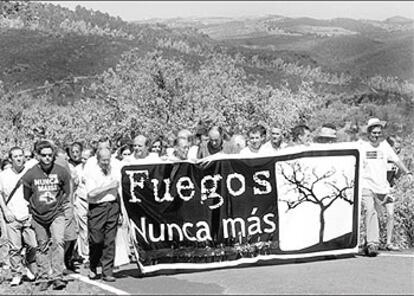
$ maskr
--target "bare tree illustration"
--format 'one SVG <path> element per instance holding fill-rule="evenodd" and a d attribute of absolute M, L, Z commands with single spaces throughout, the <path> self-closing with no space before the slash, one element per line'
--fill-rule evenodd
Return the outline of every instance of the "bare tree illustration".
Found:
<path fill-rule="evenodd" d="M 323 238 L 325 227 L 325 222 L 324 215 L 326 210 L 337 200 L 341 199 L 350 204 L 351 205 L 354 203 L 353 198 L 348 197 L 347 192 L 354 187 L 354 180 L 350 181 L 347 176 L 343 174 L 345 185 L 341 189 L 337 186 L 335 181 L 328 181 L 337 171 L 333 168 L 318 176 L 314 167 L 310 173 L 310 169 L 306 169 L 298 162 L 286 162 L 287 166 L 289 167 L 291 172 L 287 172 L 284 166 L 279 163 L 280 172 L 286 181 L 291 185 L 291 189 L 288 191 L 294 191 L 298 193 L 298 198 L 294 200 L 290 200 L 278 199 L 281 201 L 286 202 L 288 208 L 286 212 L 294 209 L 304 203 L 311 203 L 319 206 L 320 210 L 319 219 L 320 219 L 319 244 L 323 244 Z M 319 197 L 315 192 L 315 185 L 322 183 L 330 188 L 329 192 Z"/>

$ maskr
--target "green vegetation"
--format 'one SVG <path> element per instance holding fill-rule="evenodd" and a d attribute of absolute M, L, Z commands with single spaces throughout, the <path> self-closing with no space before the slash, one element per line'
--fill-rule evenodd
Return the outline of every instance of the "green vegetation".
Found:
<path fill-rule="evenodd" d="M 231 133 L 243 133 L 254 123 L 261 123 L 268 127 L 275 122 L 287 132 L 297 123 L 307 123 L 313 130 L 329 121 L 342 129 L 346 123 L 363 127 L 369 117 L 376 116 L 389 122 L 388 132 L 400 135 L 403 139 L 405 148 L 403 158 L 411 167 L 414 153 L 412 146 L 414 139 L 414 86 L 409 82 L 393 76 L 356 76 L 350 72 L 332 72 L 307 55 L 285 51 L 254 50 L 220 44 L 189 28 L 171 29 L 164 25 L 147 25 L 131 24 L 98 12 L 89 11 L 80 7 L 74 12 L 51 4 L 2 2 L 0 8 L 0 64 L 3 71 L 0 75 L 0 102 L 2 109 L 0 116 L 0 152 L 3 156 L 9 148 L 17 144 L 30 148 L 43 130 L 45 136 L 61 144 L 76 140 L 89 141 L 105 134 L 115 139 L 123 135 L 133 136 L 138 132 L 153 136 L 160 134 L 167 135 L 184 127 L 192 129 L 202 122 L 224 125 Z M 397 209 L 396 241 L 403 247 L 414 247 L 414 218 L 413 187 L 402 180 L 398 194 L 400 198 Z"/>

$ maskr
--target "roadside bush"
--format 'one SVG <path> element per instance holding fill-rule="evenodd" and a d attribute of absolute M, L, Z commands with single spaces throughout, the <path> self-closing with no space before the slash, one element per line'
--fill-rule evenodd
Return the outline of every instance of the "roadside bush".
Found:
<path fill-rule="evenodd" d="M 395 204 L 394 217 L 394 243 L 402 248 L 412 248 L 414 245 L 414 187 L 407 177 L 407 176 L 402 175 L 395 185 L 396 192 L 395 193 L 397 200 Z M 412 171 L 413 170 L 414 150 L 412 144 L 414 140 L 414 133 L 413 133 L 404 139 L 404 149 L 401 154 L 401 157 L 406 166 Z M 384 216 L 380 218 L 381 232 L 381 241 L 385 244 L 386 234 L 386 217 Z"/>
<path fill-rule="evenodd" d="M 413 183 L 408 182 L 406 178 L 402 178 L 402 180 L 397 183 L 397 190 L 396 195 L 398 199 L 396 202 L 394 214 L 394 243 L 403 249 L 410 248 L 414 247 L 414 198 L 413 200 L 414 192 Z M 381 241 L 385 244 L 386 224 L 386 217 L 381 217 Z"/>

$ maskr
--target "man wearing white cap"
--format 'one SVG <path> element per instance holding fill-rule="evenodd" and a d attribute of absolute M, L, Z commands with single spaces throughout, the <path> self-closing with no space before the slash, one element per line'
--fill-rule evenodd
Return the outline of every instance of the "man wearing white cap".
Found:
<path fill-rule="evenodd" d="M 365 251 L 368 256 L 372 257 L 378 255 L 379 235 L 379 227 L 378 214 L 377 210 L 381 210 L 380 206 L 386 196 L 390 190 L 390 186 L 387 180 L 387 162 L 392 161 L 405 173 L 411 175 L 411 173 L 405 166 L 391 147 L 382 137 L 382 132 L 387 122 L 381 121 L 377 118 L 372 118 L 368 120 L 367 129 L 367 133 L 368 141 L 361 140 L 361 157 L 363 166 L 362 173 L 362 203 L 366 210 L 365 222 L 366 226 L 366 241 L 367 245 Z"/>

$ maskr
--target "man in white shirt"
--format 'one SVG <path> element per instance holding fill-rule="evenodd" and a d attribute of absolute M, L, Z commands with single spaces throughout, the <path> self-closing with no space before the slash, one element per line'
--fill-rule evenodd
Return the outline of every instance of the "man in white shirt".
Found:
<path fill-rule="evenodd" d="M 116 281 L 113 275 L 115 248 L 115 240 L 120 209 L 118 201 L 118 192 L 121 178 L 120 173 L 120 168 L 113 164 L 111 158 L 111 150 L 104 148 L 97 151 L 97 160 L 96 164 L 85 167 L 85 184 L 89 205 L 88 227 L 89 235 L 90 268 L 89 279 L 98 279 L 97 268 L 100 261 L 102 264 L 102 272 L 103 280 L 110 282 Z"/>
<path fill-rule="evenodd" d="M 24 198 L 23 191 L 23 187 L 20 183 L 20 179 L 26 172 L 24 153 L 23 149 L 19 147 L 12 147 L 9 152 L 9 157 L 12 163 L 12 167 L 5 170 L 0 173 L 0 204 L 6 223 L 7 236 L 10 244 L 9 253 L 9 257 L 13 278 L 11 284 L 13 286 L 21 284 L 24 271 L 25 271 L 24 260 L 21 255 L 23 245 L 26 245 L 26 261 L 30 270 L 34 271 L 37 243 L 35 233 L 31 225 L 28 203 Z"/>
<path fill-rule="evenodd" d="M 269 141 L 262 145 L 260 149 L 260 153 L 265 155 L 270 154 L 272 154 L 281 149 L 286 147 L 288 145 L 287 144 L 283 142 L 283 133 L 281 129 L 275 126 L 271 128 L 271 138 Z"/>
<path fill-rule="evenodd" d="M 149 154 L 149 148 L 148 150 L 149 140 L 143 135 L 139 135 L 134 138 L 133 143 L 133 152 L 131 156 L 125 159 L 125 162 L 129 164 L 138 164 L 142 162 Z"/>
<path fill-rule="evenodd" d="M 187 160 L 189 147 L 190 146 L 189 141 L 185 138 L 184 138 L 181 137 L 176 139 L 174 147 L 174 152 L 172 156 L 168 158 L 168 160 L 173 161 L 180 161 Z"/>
<path fill-rule="evenodd" d="M 257 125 L 255 126 L 249 130 L 248 135 L 248 146 L 244 148 L 240 151 L 240 155 L 245 156 L 249 156 L 260 155 L 260 149 L 266 139 L 266 128 L 261 125 Z"/>
<path fill-rule="evenodd" d="M 294 127 L 291 132 L 292 136 L 292 142 L 289 146 L 303 147 L 308 146 L 313 142 L 312 139 L 312 132 L 308 126 L 304 124 L 299 124 Z"/>
<path fill-rule="evenodd" d="M 96 150 L 97 151 L 105 148 L 110 150 L 111 152 L 112 153 L 111 157 L 111 161 L 114 163 L 120 164 L 119 163 L 120 161 L 116 158 L 117 154 L 112 152 L 113 151 L 112 142 L 110 138 L 106 136 L 103 136 L 97 141 Z M 93 166 L 95 166 L 97 162 L 97 160 L 96 155 L 94 155 L 89 158 L 88 158 L 86 162 L 85 167 L 86 168 L 92 165 Z"/>
<path fill-rule="evenodd" d="M 390 186 L 387 180 L 387 162 L 392 161 L 405 173 L 411 175 L 411 174 L 388 143 L 382 139 L 382 133 L 386 123 L 376 118 L 371 118 L 368 122 L 367 127 L 368 141 L 360 140 L 361 148 L 361 157 L 363 166 L 362 173 L 362 203 L 366 210 L 365 222 L 366 226 L 366 241 L 367 245 L 365 251 L 367 255 L 372 257 L 378 255 L 379 233 L 379 227 L 378 214 L 376 208 L 380 209 L 380 205 L 390 190 Z"/>

